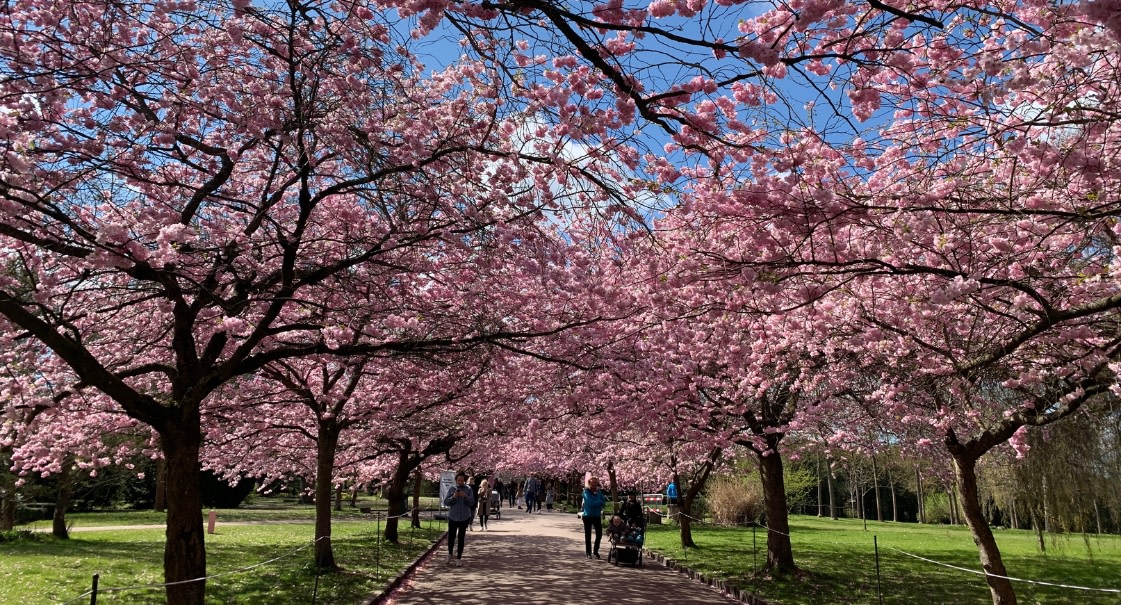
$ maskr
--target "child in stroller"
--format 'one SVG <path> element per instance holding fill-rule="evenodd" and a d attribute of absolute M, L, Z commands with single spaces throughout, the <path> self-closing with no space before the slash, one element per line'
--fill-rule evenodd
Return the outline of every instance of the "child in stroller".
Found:
<path fill-rule="evenodd" d="M 624 563 L 636 566 L 642 566 L 642 553 L 643 531 L 641 526 L 628 525 L 622 517 L 615 515 L 611 520 L 607 529 L 608 538 L 611 546 L 608 556 L 608 562 L 617 565 Z"/>

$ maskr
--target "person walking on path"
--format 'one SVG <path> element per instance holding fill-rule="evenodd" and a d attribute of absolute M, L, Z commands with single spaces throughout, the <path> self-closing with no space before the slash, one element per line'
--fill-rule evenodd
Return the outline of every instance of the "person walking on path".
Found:
<path fill-rule="evenodd" d="M 466 473 L 460 472 L 455 476 L 456 486 L 444 500 L 444 504 L 449 507 L 448 516 L 448 565 L 460 566 L 461 562 L 467 528 L 473 517 L 474 493 L 466 484 Z"/>
<path fill-rule="evenodd" d="M 602 537 L 602 515 L 606 500 L 605 493 L 599 489 L 599 479 L 591 476 L 587 481 L 586 486 L 582 493 L 582 512 L 581 517 L 583 521 L 585 539 L 586 555 L 588 559 L 595 558 L 600 559 L 599 549 Z M 591 537 L 593 528 L 595 533 L 594 548 Z"/>
<path fill-rule="evenodd" d="M 536 494 L 538 485 L 538 481 L 536 477 L 531 474 L 526 480 L 523 489 L 527 513 L 533 513 L 536 500 Z"/>
<path fill-rule="evenodd" d="M 477 504 L 478 516 L 481 528 L 481 531 L 486 531 L 489 516 L 490 506 L 490 489 L 487 480 L 483 479 L 479 488 L 476 500 Z"/>
<path fill-rule="evenodd" d="M 552 511 L 555 503 L 556 492 L 554 488 L 552 483 L 550 483 L 547 488 L 545 496 L 546 510 L 548 511 Z"/>

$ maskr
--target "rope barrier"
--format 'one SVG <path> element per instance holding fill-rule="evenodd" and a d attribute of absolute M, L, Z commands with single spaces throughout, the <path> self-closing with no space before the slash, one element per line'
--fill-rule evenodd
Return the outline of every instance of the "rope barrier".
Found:
<path fill-rule="evenodd" d="M 891 547 L 885 547 L 886 549 L 895 551 L 908 556 L 933 564 L 948 568 L 973 574 L 1002 579 L 1039 585 L 1072 589 L 1103 592 L 1121 594 L 1121 589 L 1087 587 L 1081 586 L 1047 582 L 1019 578 L 990 573 L 986 571 L 979 571 L 949 564 L 941 562 Z"/>
<path fill-rule="evenodd" d="M 1121 594 L 1121 589 L 1113 588 L 1100 588 L 1041 581 L 1000 575 L 953 565 L 934 560 L 889 546 L 883 548 L 932 564 L 968 573 L 1019 582 L 1052 587 L 1117 594 Z M 768 527 L 758 523 L 749 523 L 747 524 L 734 524 L 738 527 L 755 526 L 774 533 L 791 538 L 791 535 Z M 817 540 L 817 544 L 830 544 L 844 546 L 862 546 L 862 543 L 852 542 L 822 541 Z M 648 509 L 648 512 L 653 512 L 665 517 L 673 516 L 653 509 Z"/>
<path fill-rule="evenodd" d="M 88 590 L 81 594 L 76 597 L 62 603 L 59 605 L 68 605 L 84 599 L 92 594 L 93 590 Z"/>
<path fill-rule="evenodd" d="M 414 507 L 399 515 L 382 517 L 382 511 L 374 511 L 373 514 L 378 518 L 385 518 L 386 520 L 393 519 L 398 519 L 405 518 L 411 516 L 415 512 L 419 512 L 421 509 L 418 507 Z M 433 510 L 431 509 L 424 509 L 425 510 Z"/>
<path fill-rule="evenodd" d="M 163 583 L 155 583 L 122 587 L 116 587 L 98 588 L 97 593 L 102 593 L 125 592 L 124 591 L 158 588 L 193 583 L 227 576 L 245 572 L 272 563 L 290 556 L 317 543 L 322 540 L 331 538 L 329 536 L 324 536 L 297 547 L 286 553 L 272 559 L 243 568 L 206 576 L 194 579 Z M 60 605 L 67 605 L 92 594 L 92 589 Z"/>

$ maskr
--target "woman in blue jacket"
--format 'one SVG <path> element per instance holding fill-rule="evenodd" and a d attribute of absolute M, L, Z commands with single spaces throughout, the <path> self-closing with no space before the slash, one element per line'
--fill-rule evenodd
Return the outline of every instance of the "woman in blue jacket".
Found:
<path fill-rule="evenodd" d="M 605 494 L 599 487 L 598 477 L 590 477 L 582 494 L 582 517 L 584 528 L 586 551 L 586 557 L 600 559 L 599 549 L 602 536 L 602 515 L 606 500 Z M 591 537 L 593 527 L 595 532 L 594 549 Z"/>
<path fill-rule="evenodd" d="M 474 514 L 473 509 L 475 501 L 474 490 L 466 485 L 466 473 L 460 472 L 455 476 L 456 486 L 444 499 L 444 504 L 449 507 L 448 516 L 449 527 L 448 534 L 448 564 L 459 566 L 461 561 L 467 527 L 471 523 Z M 458 548 L 455 547 L 458 539 Z"/>

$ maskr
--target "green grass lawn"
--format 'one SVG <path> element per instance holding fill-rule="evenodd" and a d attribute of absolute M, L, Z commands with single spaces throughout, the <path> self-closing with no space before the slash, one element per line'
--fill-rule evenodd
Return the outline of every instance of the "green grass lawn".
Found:
<path fill-rule="evenodd" d="M 867 532 L 859 520 L 844 519 L 835 521 L 804 516 L 791 517 L 791 537 L 796 563 L 806 572 L 803 576 L 775 579 L 754 573 L 766 561 L 766 534 L 761 528 L 753 535 L 751 528 L 725 528 L 707 525 L 693 527 L 693 536 L 698 548 L 682 552 L 677 526 L 652 526 L 647 533 L 646 546 L 708 575 L 722 578 L 769 601 L 785 605 L 834 604 L 879 604 L 873 534 L 878 538 L 881 590 L 884 604 L 992 603 L 983 576 L 944 567 L 902 554 L 900 550 L 942 563 L 979 571 L 978 554 L 968 530 L 963 527 L 869 522 Z M 1028 531 L 996 530 L 996 536 L 1010 577 L 1087 587 L 1121 589 L 1121 536 L 1085 537 L 1077 535 L 1046 539 L 1046 553 L 1039 552 L 1036 535 Z M 1121 594 L 1061 588 L 1013 582 L 1020 604 L 1112 604 L 1121 603 Z"/>
<path fill-rule="evenodd" d="M 0 602 L 33 605 L 89 602 L 89 597 L 77 598 L 90 589 L 93 574 L 100 574 L 98 603 L 163 604 L 163 587 L 121 591 L 110 589 L 162 583 L 163 530 L 140 530 L 75 532 L 71 540 L 58 540 L 48 536 L 38 541 L 0 542 Z M 220 527 L 214 535 L 207 535 L 208 604 L 311 603 L 316 581 L 316 569 L 312 562 L 313 525 L 301 523 Z M 443 525 L 423 522 L 424 528 L 415 530 L 402 523 L 398 546 L 378 541 L 377 523 L 373 519 L 361 521 L 341 521 L 334 524 L 332 540 L 336 561 L 344 571 L 320 576 L 316 603 L 356 603 L 379 591 L 443 533 Z M 143 523 L 147 515 L 126 516 L 132 523 Z"/>

